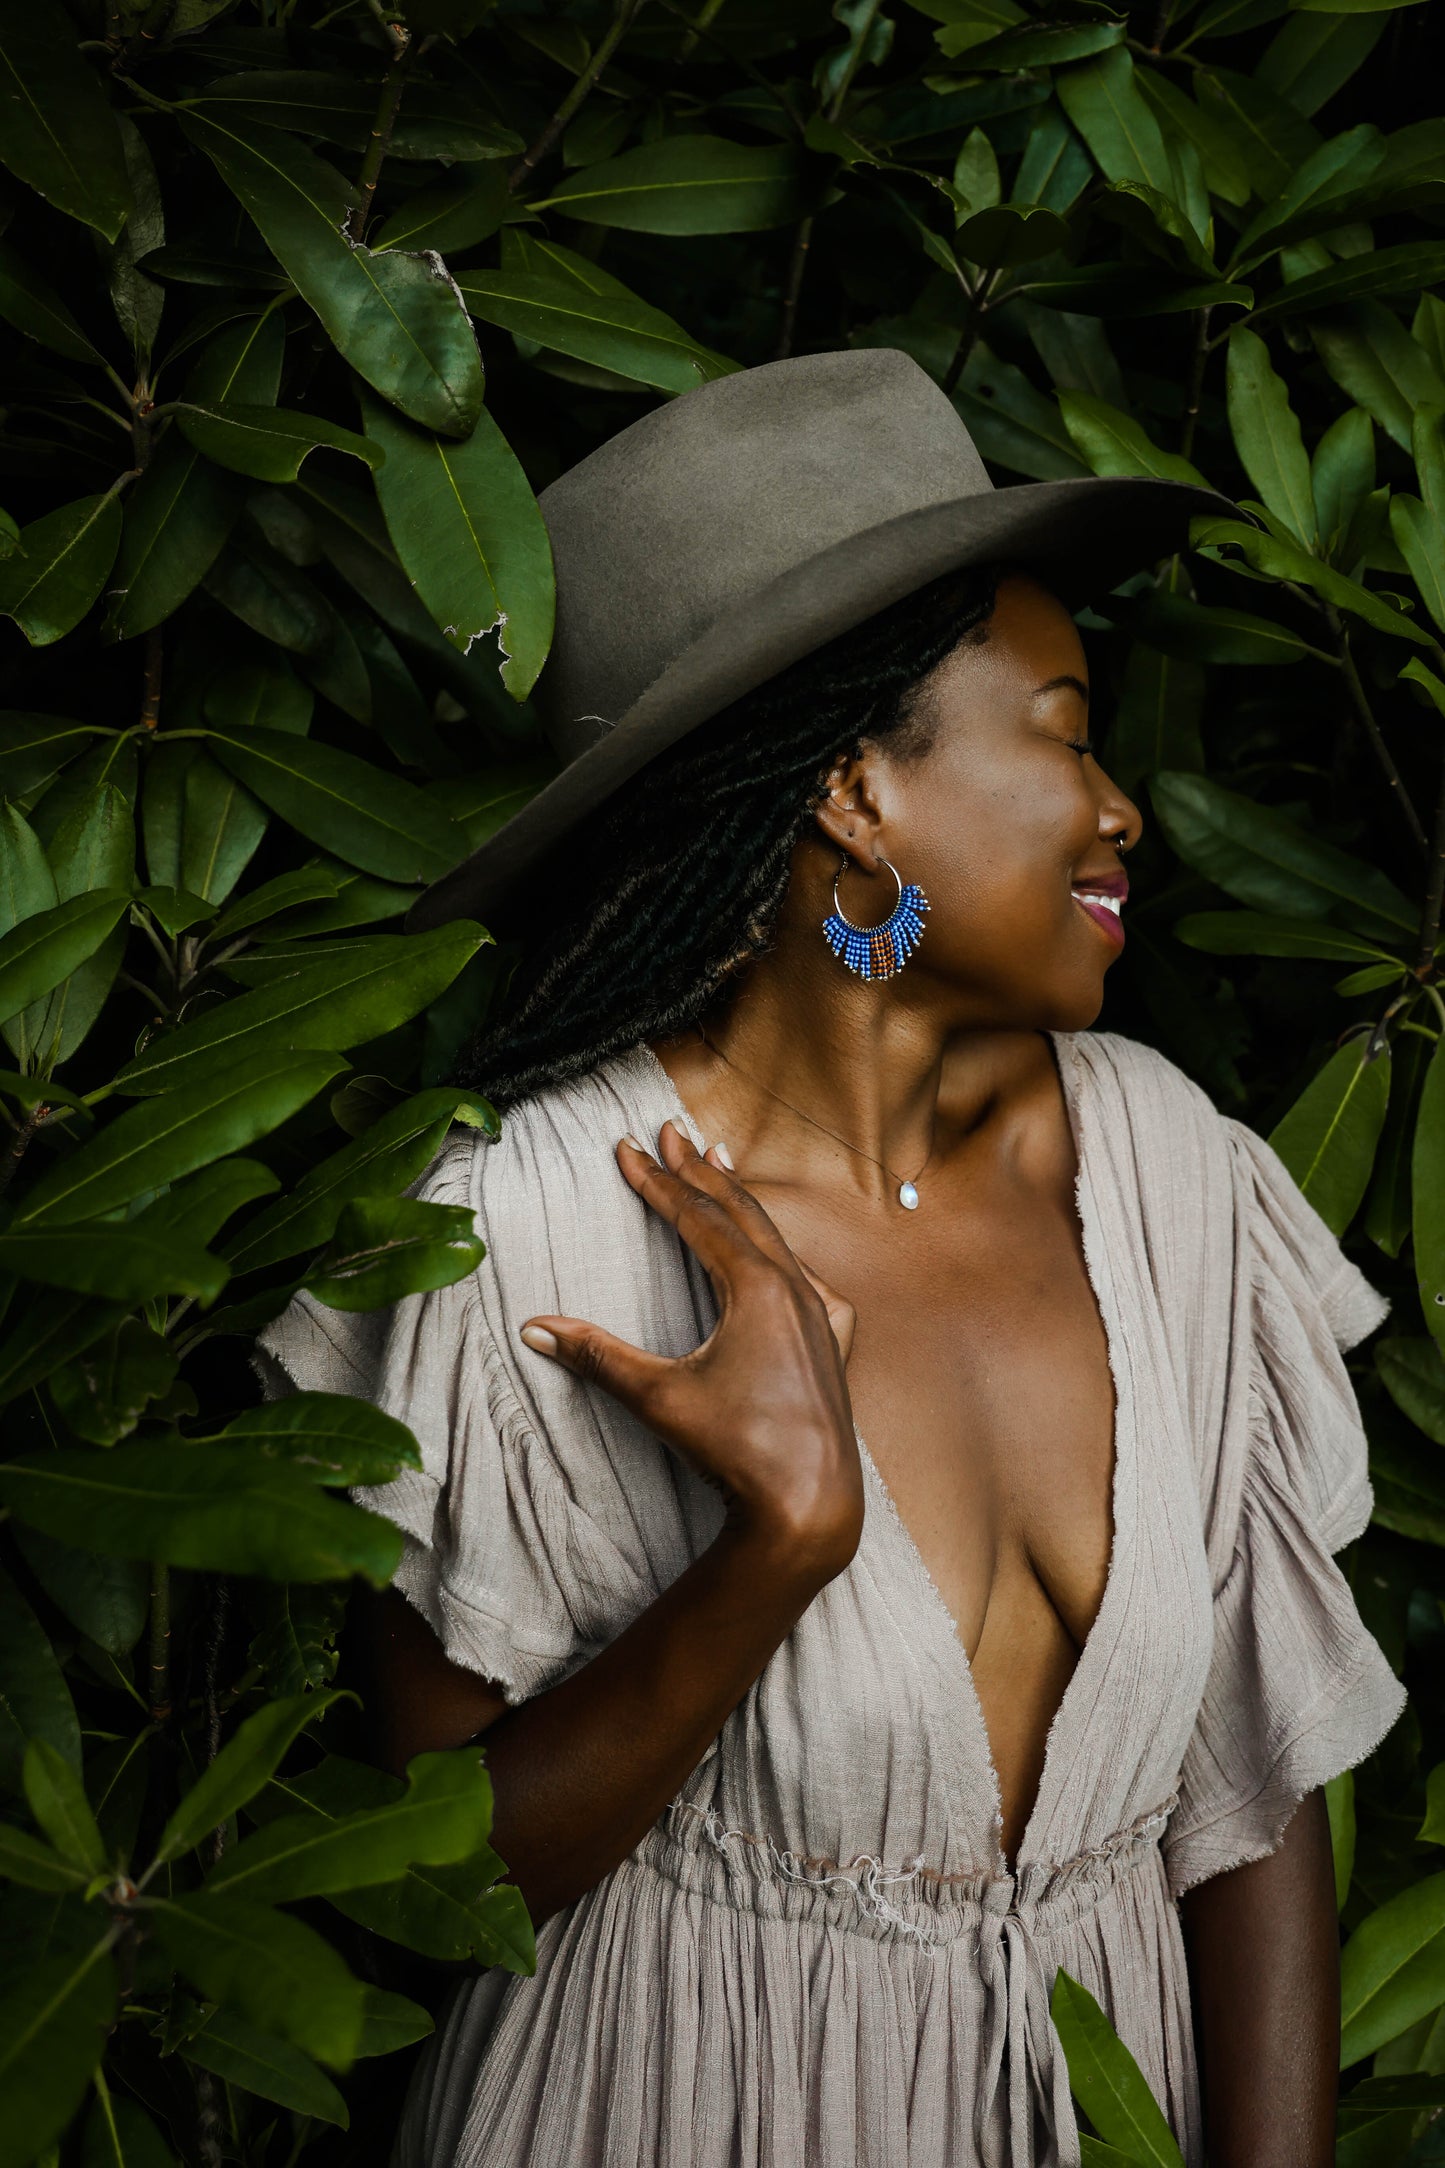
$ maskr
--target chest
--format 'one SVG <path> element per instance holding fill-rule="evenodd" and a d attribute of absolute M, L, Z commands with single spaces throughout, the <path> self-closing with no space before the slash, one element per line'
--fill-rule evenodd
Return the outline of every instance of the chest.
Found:
<path fill-rule="evenodd" d="M 1085 1641 L 1103 1593 L 1111 1553 L 1115 1407 L 1107 1336 L 1084 1254 L 1070 1166 L 1060 1165 L 1054 1178 L 1023 1181 L 1011 1170 L 933 1185 L 916 1213 L 865 1222 L 823 1199 L 777 1198 L 769 1203 L 799 1253 L 854 1306 L 858 1322 L 848 1372 L 855 1419 L 968 1652 L 976 1658 L 987 1632 L 1007 1643 L 1022 1634 L 1040 1648 L 1056 1641 L 1061 1663 Z"/>

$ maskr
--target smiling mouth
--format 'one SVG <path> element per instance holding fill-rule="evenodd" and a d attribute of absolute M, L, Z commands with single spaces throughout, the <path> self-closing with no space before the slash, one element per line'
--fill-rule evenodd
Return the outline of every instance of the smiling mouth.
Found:
<path fill-rule="evenodd" d="M 1116 945 L 1122 945 L 1125 937 L 1120 914 L 1122 898 L 1097 891 L 1076 889 L 1071 891 L 1074 900 L 1105 932 Z"/>

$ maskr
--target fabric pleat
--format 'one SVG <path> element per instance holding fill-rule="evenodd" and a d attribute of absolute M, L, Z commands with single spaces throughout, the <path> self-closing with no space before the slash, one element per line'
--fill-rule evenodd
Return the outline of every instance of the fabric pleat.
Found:
<path fill-rule="evenodd" d="M 1114 1033 L 1049 1033 L 1079 1159 L 1075 1206 L 1115 1387 L 1113 1539 L 1106 1591 L 1050 1730 L 1038 1793 L 1014 1862 L 1001 1851 L 998 1784 L 965 1650 L 864 1440 L 865 1524 L 857 1556 L 805 1611 L 655 1826 L 610 1875 L 540 1929 L 535 1977 L 485 1973 L 461 1983 L 417 2068 L 397 2144 L 395 2168 L 1079 2168 L 1079 2134 L 1049 2003 L 1061 1968 L 1096 1996 L 1165 2109 L 1190 2168 L 1204 2168 L 1180 1897 L 1204 1879 L 1272 1851 L 1300 1798 L 1371 1751 L 1403 1707 L 1403 1691 L 1364 1625 L 1334 1555 L 1370 1516 L 1365 1440 L 1345 1355 L 1388 1311 L 1264 1140 L 1226 1116 L 1164 1056 Z M 653 1054 L 643 1047 L 521 1104 L 492 1145 L 469 1132 L 447 1146 L 413 1193 L 472 1210 L 489 1256 L 472 1278 L 369 1316 L 333 1312 L 303 1294 L 260 1339 L 265 1390 L 324 1389 L 372 1398 L 414 1429 L 424 1467 L 354 1495 L 404 1530 L 400 1584 L 454 1660 L 522 1702 L 589 1663 L 714 1540 L 722 1502 L 616 1404 L 522 1347 L 517 1328 L 535 1313 L 578 1314 L 667 1355 L 692 1349 L 715 1318 L 707 1279 L 676 1237 L 620 1181 L 612 1156 L 618 1135 L 652 1138 L 669 1117 L 702 1143 Z"/>

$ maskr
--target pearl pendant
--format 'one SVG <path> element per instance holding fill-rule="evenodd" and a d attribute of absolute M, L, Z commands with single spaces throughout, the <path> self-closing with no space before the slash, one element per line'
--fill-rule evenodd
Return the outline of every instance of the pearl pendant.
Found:
<path fill-rule="evenodd" d="M 918 1191 L 912 1181 L 906 1181 L 901 1185 L 898 1195 L 898 1201 L 903 1208 L 910 1211 L 917 1210 L 919 1203 Z"/>

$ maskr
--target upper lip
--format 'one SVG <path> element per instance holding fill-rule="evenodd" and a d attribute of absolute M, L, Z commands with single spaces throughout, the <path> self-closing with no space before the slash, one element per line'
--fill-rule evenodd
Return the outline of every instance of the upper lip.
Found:
<path fill-rule="evenodd" d="M 1106 873 L 1094 877 L 1082 878 L 1072 884 L 1075 892 L 1097 892 L 1119 897 L 1120 901 L 1126 900 L 1129 892 L 1129 881 L 1127 875 L 1120 869 L 1112 869 Z"/>

